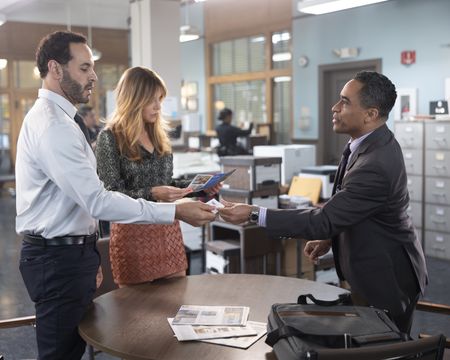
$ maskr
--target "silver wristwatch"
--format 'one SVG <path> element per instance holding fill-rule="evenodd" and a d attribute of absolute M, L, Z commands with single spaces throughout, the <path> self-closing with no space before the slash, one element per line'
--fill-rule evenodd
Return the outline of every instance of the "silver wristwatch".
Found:
<path fill-rule="evenodd" d="M 254 224 L 258 224 L 260 209 L 258 206 L 253 206 L 248 219 L 249 223 Z"/>

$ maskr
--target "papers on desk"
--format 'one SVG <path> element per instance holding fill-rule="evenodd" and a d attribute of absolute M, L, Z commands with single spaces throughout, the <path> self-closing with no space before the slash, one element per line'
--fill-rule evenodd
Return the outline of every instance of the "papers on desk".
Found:
<path fill-rule="evenodd" d="M 244 326 L 247 322 L 249 311 L 249 307 L 241 306 L 206 306 L 186 305 L 182 305 L 173 320 L 173 325 L 199 325 Z"/>
<path fill-rule="evenodd" d="M 168 318 L 168 321 L 178 341 L 198 340 L 216 344 L 246 349 L 262 337 L 266 332 L 266 323 L 247 321 L 249 313 L 249 307 L 239 306 L 204 306 L 182 305 L 174 318 Z"/>
<path fill-rule="evenodd" d="M 215 344 L 233 347 L 244 349 L 248 348 L 261 338 L 261 337 L 265 335 L 267 331 L 267 324 L 262 322 L 248 321 L 246 326 L 254 329 L 258 334 L 251 336 L 247 336 L 227 338 L 210 339 L 206 340 L 201 340 L 199 341 Z"/>
<path fill-rule="evenodd" d="M 206 326 L 184 325 L 173 325 L 173 318 L 168 318 L 168 321 L 175 335 L 179 341 L 200 340 L 198 341 L 244 349 L 248 348 L 263 336 L 266 334 L 266 323 L 250 321 L 249 320 L 245 326 Z"/>
<path fill-rule="evenodd" d="M 247 336 L 253 335 L 257 335 L 257 331 L 249 326 L 218 326 L 186 325 L 173 325 L 173 318 L 168 318 L 169 323 L 175 335 L 179 341 L 224 338 Z"/>

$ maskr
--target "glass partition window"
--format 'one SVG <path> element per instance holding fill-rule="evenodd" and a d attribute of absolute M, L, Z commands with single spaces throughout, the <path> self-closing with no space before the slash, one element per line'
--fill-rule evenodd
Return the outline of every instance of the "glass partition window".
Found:
<path fill-rule="evenodd" d="M 8 63 L 7 59 L 4 59 L 0 58 L 0 88 L 6 88 L 8 85 Z"/>
<path fill-rule="evenodd" d="M 273 120 L 276 144 L 290 144 L 292 135 L 291 130 L 291 76 L 281 76 L 273 78 Z"/>
<path fill-rule="evenodd" d="M 289 31 L 283 31 L 281 32 L 276 32 L 272 34 L 272 69 L 278 69 L 289 68 L 291 65 L 292 54 L 291 51 L 291 35 Z"/>
<path fill-rule="evenodd" d="M 95 68 L 97 75 L 99 80 L 97 85 L 99 97 L 99 115 L 101 118 L 105 118 L 112 113 L 112 109 L 108 109 L 108 101 L 109 97 L 115 98 L 111 92 L 115 89 L 120 78 L 127 67 L 125 65 L 107 64 L 98 64 Z"/>
<path fill-rule="evenodd" d="M 0 173 L 10 173 L 10 115 L 9 96 L 6 94 L 0 94 Z"/>
<path fill-rule="evenodd" d="M 95 66 L 95 71 L 98 77 L 98 87 L 102 90 L 111 90 L 115 88 L 121 76 L 126 68 L 124 65 L 108 64 L 99 64 Z"/>
<path fill-rule="evenodd" d="M 233 121 L 235 125 L 247 127 L 249 122 L 258 123 L 266 123 L 265 88 L 265 82 L 262 80 L 256 80 L 254 81 L 248 81 L 214 85 L 214 101 L 215 119 L 217 119 L 218 113 L 225 107 L 232 109 L 234 113 Z"/>
<path fill-rule="evenodd" d="M 14 83 L 16 88 L 23 89 L 29 89 L 40 88 L 41 84 L 41 81 L 38 70 L 37 72 L 35 61 L 14 61 L 13 65 Z"/>
<path fill-rule="evenodd" d="M 216 43 L 212 45 L 212 49 L 213 59 L 212 63 L 213 71 L 213 75 L 226 75 L 238 73 L 242 73 L 262 71 L 264 70 L 264 54 L 265 36 L 254 36 Z"/>

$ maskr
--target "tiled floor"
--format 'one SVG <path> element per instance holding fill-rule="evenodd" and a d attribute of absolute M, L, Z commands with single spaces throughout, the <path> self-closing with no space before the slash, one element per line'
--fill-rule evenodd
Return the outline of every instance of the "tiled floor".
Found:
<path fill-rule="evenodd" d="M 15 217 L 15 200 L 4 191 L 0 199 L 0 319 L 22 316 L 33 314 L 34 308 L 27 294 L 18 270 L 18 263 L 21 240 L 15 233 L 14 229 Z M 36 347 L 34 329 L 30 327 L 20 327 L 20 328 L 0 330 L 0 354 L 4 354 L 5 360 L 13 360 L 36 359 Z M 429 258 L 427 259 L 430 278 L 430 283 L 427 289 L 426 299 L 433 302 L 450 304 L 450 262 Z M 450 337 L 450 323 L 449 318 L 441 318 L 437 315 L 417 312 L 413 327 L 412 335 L 416 336 L 425 330 L 431 333 L 443 332 Z M 192 256 L 192 274 L 200 273 L 201 266 L 199 253 Z M 114 358 L 105 354 L 99 354 L 96 358 L 100 360 Z M 83 359 L 87 359 L 86 353 Z"/>

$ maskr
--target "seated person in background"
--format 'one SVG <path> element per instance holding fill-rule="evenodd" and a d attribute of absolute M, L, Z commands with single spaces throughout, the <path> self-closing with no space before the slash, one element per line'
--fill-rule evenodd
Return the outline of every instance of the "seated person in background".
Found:
<path fill-rule="evenodd" d="M 85 104 L 84 104 L 79 107 L 78 113 L 83 119 L 85 125 L 89 134 L 90 142 L 91 146 L 95 149 L 95 145 L 98 134 L 100 130 L 100 128 L 97 124 L 94 108 L 90 106 Z"/>
<path fill-rule="evenodd" d="M 248 154 L 248 151 L 238 144 L 237 143 L 237 137 L 250 135 L 253 128 L 253 122 L 247 130 L 243 130 L 235 126 L 231 125 L 233 114 L 232 110 L 225 108 L 220 111 L 218 118 L 222 123 L 216 127 L 217 136 L 219 137 L 220 146 L 218 149 L 218 156 L 237 155 Z"/>

